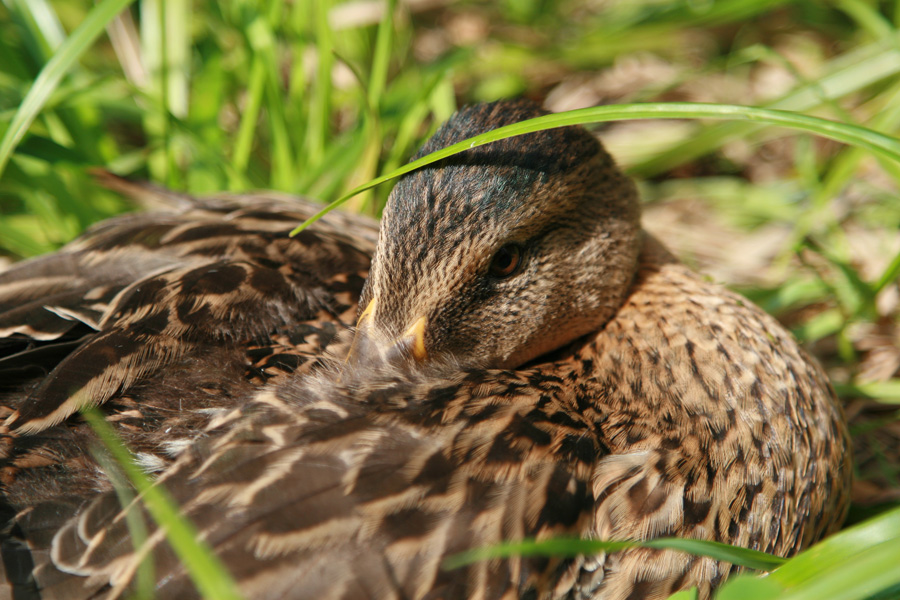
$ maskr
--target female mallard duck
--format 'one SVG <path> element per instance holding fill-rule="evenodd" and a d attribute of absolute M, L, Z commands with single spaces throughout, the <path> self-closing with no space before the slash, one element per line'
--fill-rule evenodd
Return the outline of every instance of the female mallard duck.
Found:
<path fill-rule="evenodd" d="M 27 262 L 0 277 L 0 326 L 5 331 L 2 397 L 7 404 L 1 468 L 7 522 L 2 547 L 9 589 L 18 598 L 113 598 L 125 594 L 148 547 L 136 552 L 111 484 L 88 450 L 94 435 L 74 413 L 83 405 L 100 405 L 147 470 L 154 472 L 233 574 L 247 598 L 659 598 L 696 584 L 704 598 L 734 570 L 730 565 L 670 551 L 639 549 L 575 558 L 516 557 L 442 571 L 441 560 L 460 551 L 510 540 L 568 535 L 615 539 L 680 536 L 723 541 L 782 555 L 796 553 L 839 525 L 847 508 L 850 471 L 847 430 L 824 373 L 775 321 L 747 301 L 691 272 L 640 228 L 636 191 L 593 137 L 581 128 L 566 128 L 495 142 L 410 174 L 400 181 L 390 197 L 365 287 L 373 227 L 367 220 L 333 214 L 294 240 L 282 235 L 308 213 L 308 206 L 272 200 L 191 201 L 180 214 L 123 217 L 101 225 L 56 255 Z M 505 102 L 462 109 L 422 149 L 423 154 L 481 132 L 542 114 L 528 102 Z M 195 597 L 197 592 L 163 535 L 150 535 L 159 598 Z M 334 343 L 359 298 L 360 315 L 353 342 Z"/>

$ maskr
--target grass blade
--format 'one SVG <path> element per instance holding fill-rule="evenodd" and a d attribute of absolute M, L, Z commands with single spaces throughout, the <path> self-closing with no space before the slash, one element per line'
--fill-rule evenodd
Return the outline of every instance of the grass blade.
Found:
<path fill-rule="evenodd" d="M 0 144 L 0 178 L 15 148 L 22 139 L 30 126 L 63 77 L 103 31 L 109 22 L 121 11 L 131 4 L 134 0 L 101 0 L 90 12 L 82 23 L 66 40 L 43 68 L 13 118 Z"/>
<path fill-rule="evenodd" d="M 146 507 L 161 528 L 166 530 L 167 539 L 187 570 L 203 597 L 227 600 L 240 600 L 241 596 L 237 591 L 237 585 L 214 553 L 199 536 L 193 525 L 179 514 L 178 506 L 162 486 L 156 485 L 149 478 L 135 463 L 131 454 L 118 438 L 112 428 L 96 410 L 84 410 L 83 414 L 102 442 L 140 494 Z"/>
<path fill-rule="evenodd" d="M 877 295 L 879 293 L 886 287 L 895 281 L 900 275 L 900 253 L 896 254 L 878 280 L 872 287 L 873 293 Z"/>
<path fill-rule="evenodd" d="M 867 398 L 876 400 L 884 404 L 900 404 L 900 379 L 891 379 L 886 381 L 880 381 L 853 383 L 842 383 L 834 382 L 834 387 L 839 396 L 849 398 Z"/>
<path fill-rule="evenodd" d="M 564 538 L 557 538 L 542 541 L 526 540 L 519 542 L 502 544 L 468 551 L 450 557 L 444 561 L 443 568 L 452 569 L 483 560 L 516 556 L 571 556 L 583 554 L 587 555 L 618 551 L 631 548 L 647 548 L 677 550 L 699 556 L 707 556 L 723 561 L 753 569 L 769 571 L 785 563 L 785 559 L 761 552 L 717 542 L 687 539 L 667 538 L 645 541 L 610 541 Z"/>
<path fill-rule="evenodd" d="M 262 104 L 265 87 L 266 70 L 264 60 L 259 54 L 253 58 L 249 81 L 246 104 L 241 113 L 240 125 L 235 143 L 231 166 L 235 172 L 246 175 L 255 134 L 258 124 L 258 119 Z M 229 184 L 234 189 L 234 182 Z"/>
<path fill-rule="evenodd" d="M 122 467 L 108 452 L 104 452 L 100 447 L 94 447 L 91 453 L 99 464 L 110 481 L 117 496 L 121 507 L 126 510 L 125 519 L 135 552 L 139 552 L 150 537 L 149 529 L 143 512 L 139 510 L 134 510 L 135 490 L 122 471 Z M 152 600 L 155 595 L 155 562 L 152 552 L 144 552 L 136 573 L 132 600 Z"/>
<path fill-rule="evenodd" d="M 895 544 L 900 542 L 900 509 L 895 509 L 861 523 L 830 537 L 800 554 L 772 573 L 770 576 L 786 586 L 795 586 L 819 579 L 829 573 L 840 569 L 855 557 L 868 549 L 876 550 L 886 544 Z M 894 557 L 894 574 L 900 578 L 900 570 L 896 569 L 898 552 Z"/>
<path fill-rule="evenodd" d="M 331 28 L 328 22 L 328 12 L 331 5 L 330 0 L 319 0 L 311 3 L 314 14 L 317 58 L 317 69 L 307 128 L 307 165 L 316 168 L 324 159 L 326 139 L 328 133 L 331 114 L 332 82 L 332 70 L 334 63 L 334 42 Z"/>
<path fill-rule="evenodd" d="M 368 103 L 377 114 L 386 85 L 391 54 L 393 37 L 393 18 L 396 6 L 396 0 L 388 0 L 385 4 L 385 11 L 377 30 L 376 42 L 369 81 L 368 98 Z"/>
<path fill-rule="evenodd" d="M 23 41 L 29 50 L 32 57 L 39 65 L 47 62 L 57 48 L 61 45 L 65 38 L 65 33 L 52 6 L 45 0 L 5 0 L 4 2 L 12 14 L 22 26 L 24 37 Z"/>
<path fill-rule="evenodd" d="M 900 537 L 872 546 L 868 545 L 858 549 L 858 553 L 843 560 L 835 570 L 820 570 L 816 577 L 808 580 L 802 585 L 793 588 L 778 596 L 776 600 L 865 600 L 880 592 L 894 588 L 900 583 L 900 569 L 897 568 L 900 555 Z"/>
<path fill-rule="evenodd" d="M 558 127 L 602 122 L 612 120 L 628 120 L 654 118 L 703 118 L 747 121 L 782 126 L 808 132 L 866 149 L 900 163 L 900 140 L 863 127 L 787 111 L 734 105 L 691 103 L 645 103 L 601 106 L 547 115 L 506 126 L 473 137 L 432 153 L 351 190 L 308 219 L 292 231 L 290 235 L 295 235 L 326 214 L 359 193 L 412 171 L 466 150 L 502 139 Z"/>
<path fill-rule="evenodd" d="M 835 59 L 830 72 L 814 81 L 809 85 L 800 87 L 766 107 L 777 110 L 804 111 L 820 106 L 825 101 L 844 97 L 876 82 L 895 77 L 900 70 L 900 51 L 895 46 L 898 36 L 859 49 Z M 754 129 L 753 123 L 729 123 L 704 128 L 687 140 L 679 141 L 676 145 L 629 169 L 632 173 L 647 177 L 661 173 L 715 150 L 727 140 L 751 133 Z"/>

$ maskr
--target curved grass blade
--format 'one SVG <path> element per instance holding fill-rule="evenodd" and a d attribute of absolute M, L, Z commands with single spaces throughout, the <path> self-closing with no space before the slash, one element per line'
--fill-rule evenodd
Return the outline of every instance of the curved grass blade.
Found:
<path fill-rule="evenodd" d="M 568 556 L 597 554 L 603 552 L 614 552 L 631 548 L 647 548 L 677 550 L 699 556 L 707 556 L 722 561 L 757 570 L 770 571 L 786 563 L 785 559 L 759 551 L 747 549 L 718 542 L 675 538 L 663 538 L 646 541 L 610 541 L 569 538 L 556 538 L 542 541 L 526 540 L 520 542 L 500 544 L 484 548 L 475 549 L 449 557 L 443 563 L 444 569 L 454 569 L 477 561 L 515 556 Z"/>
<path fill-rule="evenodd" d="M 105 446 L 142 497 L 142 501 L 159 526 L 166 531 L 166 537 L 203 597 L 225 600 L 241 600 L 237 585 L 217 556 L 199 536 L 192 523 L 180 514 L 177 505 L 162 486 L 155 485 L 150 479 L 135 463 L 131 454 L 119 439 L 112 428 L 95 409 L 81 411 Z"/>
<path fill-rule="evenodd" d="M 789 560 L 763 578 L 744 575 L 729 579 L 716 594 L 716 600 L 855 600 L 895 598 L 900 586 L 900 571 L 897 567 L 897 558 L 900 554 L 900 509 L 895 509 L 856 525 L 830 537 Z"/>
<path fill-rule="evenodd" d="M 462 141 L 430 154 L 353 189 L 321 210 L 291 232 L 295 235 L 332 210 L 357 194 L 409 172 L 472 148 L 502 139 L 554 128 L 616 120 L 629 120 L 655 118 L 701 118 L 751 121 L 786 127 L 811 133 L 862 148 L 900 163 L 900 140 L 860 126 L 838 122 L 788 111 L 733 105 L 693 103 L 645 103 L 601 106 L 546 115 L 499 128 Z"/>
<path fill-rule="evenodd" d="M 63 77 L 103 31 L 107 24 L 120 12 L 135 0 L 103 0 L 89 12 L 85 19 L 65 41 L 42 69 L 13 118 L 0 143 L 0 178 L 16 146 L 21 140 Z"/>
<path fill-rule="evenodd" d="M 786 586 L 794 586 L 817 579 L 842 568 L 853 558 L 872 548 L 886 544 L 897 545 L 900 541 L 900 507 L 872 518 L 838 533 L 813 546 L 790 560 L 774 572 L 770 576 Z M 896 568 L 900 554 L 900 550 L 894 557 L 895 575 L 900 581 L 900 569 Z"/>
<path fill-rule="evenodd" d="M 145 516 L 141 511 L 134 510 L 135 490 L 123 472 L 122 468 L 109 452 L 105 452 L 99 447 L 91 447 L 91 453 L 109 479 L 118 498 L 120 506 L 125 510 L 125 518 L 134 551 L 139 552 L 150 536 Z M 136 571 L 131 600 L 152 600 L 155 595 L 155 566 L 154 555 L 150 552 L 145 552 L 142 557 Z"/>
<path fill-rule="evenodd" d="M 814 578 L 807 580 L 802 584 L 787 590 L 772 600 L 865 600 L 889 590 L 893 591 L 887 597 L 896 598 L 895 594 L 900 583 L 900 569 L 897 564 L 900 559 L 900 537 L 860 549 L 858 553 L 843 560 L 839 567 L 818 572 Z"/>
<path fill-rule="evenodd" d="M 767 108 L 800 112 L 811 110 L 824 104 L 831 105 L 837 100 L 854 94 L 878 82 L 895 80 L 900 69 L 900 55 L 896 42 L 900 37 L 895 34 L 894 39 L 884 40 L 856 48 L 832 59 L 825 65 L 821 76 L 791 91 L 766 106 Z M 687 140 L 683 140 L 630 168 L 630 172 L 646 177 L 659 174 L 714 150 L 727 140 L 750 134 L 755 129 L 752 123 L 742 122 L 730 122 L 702 128 Z"/>

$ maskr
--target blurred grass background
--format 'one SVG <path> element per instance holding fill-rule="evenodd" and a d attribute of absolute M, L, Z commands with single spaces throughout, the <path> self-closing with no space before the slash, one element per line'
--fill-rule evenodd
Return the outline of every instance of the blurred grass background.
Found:
<path fill-rule="evenodd" d="M 555 111 L 619 102 L 664 101 L 720 102 L 787 109 L 866 126 L 896 136 L 900 121 L 900 1 L 822 0 L 505 0 L 493 2 L 334 0 L 235 0 L 205 3 L 182 0 L 135 0 L 76 63 L 53 92 L 0 176 L 0 262 L 53 251 L 96 221 L 135 207 L 95 183 L 89 172 L 96 167 L 195 193 L 266 188 L 327 200 L 404 162 L 427 136 L 461 104 L 525 95 Z M 657 120 L 607 124 L 597 131 L 612 153 L 638 179 L 645 201 L 645 223 L 686 261 L 745 294 L 781 319 L 827 367 L 853 424 L 857 467 L 852 522 L 900 503 L 900 290 L 900 166 L 839 144 L 756 124 Z M 88 0 L 2 0 L 0 7 L 0 136 L 4 133 L 42 67 L 97 4 Z M 390 189 L 386 185 L 354 200 L 348 209 L 378 215 Z"/>

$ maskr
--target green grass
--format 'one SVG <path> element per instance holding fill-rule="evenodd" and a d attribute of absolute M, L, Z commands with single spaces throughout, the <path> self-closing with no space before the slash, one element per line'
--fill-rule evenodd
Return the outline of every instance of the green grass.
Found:
<path fill-rule="evenodd" d="M 452 3 L 416 13 L 393 1 L 386 3 L 392 18 L 357 21 L 334 0 L 236 0 L 198 5 L 184 0 L 91 1 L 3 0 L 0 17 L 0 255 L 17 259 L 53 251 L 95 222 L 132 207 L 94 182 L 89 171 L 96 166 L 195 193 L 271 188 L 331 202 L 362 190 L 344 208 L 379 215 L 390 186 L 369 187 L 371 179 L 393 177 L 421 142 L 462 103 L 523 95 L 617 105 L 575 113 L 580 122 L 655 116 L 640 129 L 618 122 L 601 131 L 613 154 L 639 181 L 649 214 L 687 203 L 673 218 L 713 223 L 748 247 L 772 243 L 766 232 L 778 232 L 773 267 L 763 274 L 739 265 L 743 255 L 718 257 L 736 263 L 726 280 L 783 321 L 827 367 L 839 394 L 849 404 L 865 399 L 890 407 L 900 402 L 899 373 L 880 367 L 871 347 L 884 338 L 900 346 L 897 300 L 900 248 L 890 243 L 900 228 L 900 165 L 895 161 L 900 114 L 900 1 L 842 0 L 827 3 L 811 0 L 628 1 L 600 3 L 595 10 L 574 1 L 509 0 L 493 3 Z M 856 504 L 852 516 L 863 523 L 791 560 L 767 578 L 739 578 L 721 590 L 719 598 L 866 598 L 880 593 L 897 596 L 897 503 Z M 896 423 L 897 411 L 854 425 L 854 434 L 867 450 L 857 469 L 860 481 L 900 486 L 897 450 L 876 436 L 880 425 Z M 683 248 L 683 257 L 701 267 L 711 264 L 700 249 Z M 688 100 L 712 105 L 643 104 Z M 714 239 L 715 230 L 702 229 L 694 237 Z M 850 145 L 828 143 L 818 135 L 830 135 Z"/>
<path fill-rule="evenodd" d="M 221 600 L 238 600 L 242 598 L 234 581 L 224 566 L 205 541 L 201 539 L 192 523 L 180 516 L 178 506 L 170 496 L 164 486 L 154 484 L 153 480 L 142 471 L 127 448 L 120 441 L 113 428 L 96 408 L 86 408 L 82 413 L 95 431 L 114 462 L 106 470 L 112 474 L 121 469 L 123 477 L 111 476 L 123 506 L 129 507 L 127 520 L 133 541 L 139 548 L 139 540 L 147 539 L 147 529 L 134 502 L 131 487 L 140 495 L 140 501 L 154 519 L 166 532 L 166 537 L 203 597 Z M 152 563 L 147 555 L 142 565 L 150 570 L 139 569 L 137 577 L 137 596 L 142 597 L 153 597 Z"/>
<path fill-rule="evenodd" d="M 752 575 L 742 575 L 729 580 L 717 593 L 717 600 L 757 599 L 778 600 L 823 599 L 864 600 L 884 591 L 896 591 L 900 585 L 900 573 L 896 560 L 900 550 L 900 509 L 895 509 L 839 533 L 787 561 L 764 553 L 713 542 L 665 538 L 644 542 L 628 542 L 560 539 L 537 542 L 532 541 L 474 550 L 452 557 L 445 564 L 445 568 L 454 568 L 477 561 L 520 555 L 571 555 L 619 551 L 625 548 L 641 547 L 678 550 L 699 556 L 708 556 L 752 569 L 770 572 L 765 579 Z M 688 600 L 696 597 L 694 591 L 684 591 L 672 595 L 669 600 Z"/>
<path fill-rule="evenodd" d="M 593 124 L 615 120 L 670 118 L 703 118 L 758 122 L 797 129 L 847 143 L 881 155 L 900 164 L 900 140 L 869 129 L 792 112 L 743 106 L 690 103 L 642 103 L 627 105 L 612 105 L 555 113 L 506 126 L 466 139 L 422 157 L 403 166 L 354 188 L 334 201 L 293 230 L 290 235 L 295 235 L 329 212 L 361 193 L 413 171 L 473 148 L 512 137 L 565 126 Z"/>

